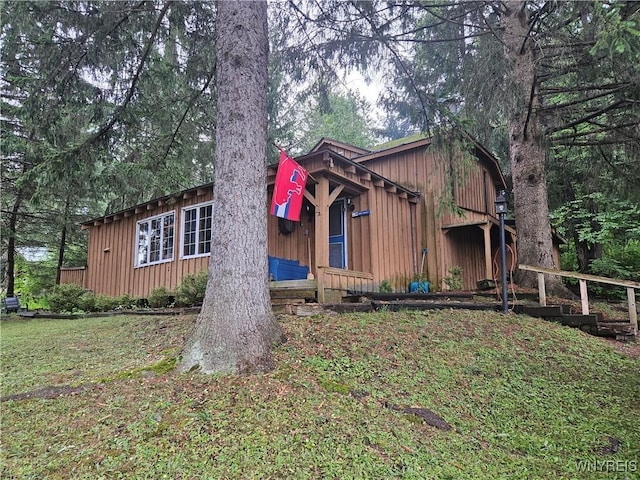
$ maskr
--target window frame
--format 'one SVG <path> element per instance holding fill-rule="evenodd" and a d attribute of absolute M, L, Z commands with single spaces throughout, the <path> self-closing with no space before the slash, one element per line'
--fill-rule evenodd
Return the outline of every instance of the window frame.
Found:
<path fill-rule="evenodd" d="M 176 212 L 174 210 L 137 220 L 136 223 L 134 245 L 134 268 L 139 268 L 171 262 L 175 259 L 175 253 L 176 217 Z M 147 239 L 148 243 L 146 256 L 148 261 L 144 263 L 140 263 L 139 259 L 140 241 L 140 228 L 141 224 L 147 224 L 148 231 L 151 231 L 151 223 L 155 220 L 160 220 L 161 229 L 160 240 L 160 259 L 155 261 L 150 261 L 150 249 L 151 245 L 149 239 Z M 173 224 L 172 229 L 173 231 L 171 237 L 165 235 L 165 224 L 164 219 L 169 216 L 173 216 Z M 162 258 L 164 242 L 169 238 L 171 238 L 172 242 L 170 258 Z"/>
<path fill-rule="evenodd" d="M 181 211 L 180 240 L 180 250 L 179 259 L 190 259 L 211 256 L 211 245 L 208 252 L 202 253 L 198 253 L 198 247 L 200 243 L 200 235 L 202 231 L 200 227 L 200 223 L 201 217 L 200 213 L 202 208 L 211 206 L 211 222 L 213 218 L 214 201 L 208 201 L 182 207 Z M 184 251 L 185 247 L 185 239 L 187 212 L 187 211 L 194 210 L 196 211 L 195 225 L 196 223 L 195 236 L 196 236 L 195 241 L 196 253 L 188 255 L 185 255 Z M 211 231 L 213 234 L 213 225 L 211 225 Z"/>

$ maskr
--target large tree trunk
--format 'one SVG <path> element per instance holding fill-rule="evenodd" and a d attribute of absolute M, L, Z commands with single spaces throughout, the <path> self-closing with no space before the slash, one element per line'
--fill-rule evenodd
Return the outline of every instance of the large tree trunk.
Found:
<path fill-rule="evenodd" d="M 504 18 L 504 42 L 506 55 L 511 64 L 511 69 L 508 73 L 508 84 L 512 90 L 513 104 L 508 113 L 510 144 L 510 162 L 513 180 L 519 263 L 548 268 L 554 268 L 552 234 L 549 217 L 545 156 L 535 111 L 535 90 L 536 86 L 534 45 L 529 36 L 528 12 L 524 1 L 506 1 L 508 11 Z M 521 286 L 533 287 L 537 285 L 537 276 L 534 272 L 518 271 L 515 277 Z M 547 282 L 547 288 L 551 293 L 564 292 L 558 277 L 550 277 Z"/>
<path fill-rule="evenodd" d="M 61 278 L 61 272 L 64 262 L 64 256 L 66 248 L 67 230 L 67 226 L 69 214 L 70 203 L 70 199 L 68 196 L 65 202 L 65 206 L 63 218 L 63 222 L 58 252 L 58 258 L 57 262 L 56 271 L 55 285 L 59 285 Z"/>
<path fill-rule="evenodd" d="M 18 214 L 22 201 L 22 192 L 20 189 L 16 196 L 9 220 L 9 230 L 7 250 L 6 273 L 6 296 L 10 297 L 15 295 L 15 263 L 16 241 L 16 233 Z"/>
<path fill-rule="evenodd" d="M 270 349 L 281 337 L 281 331 L 272 311 L 268 287 L 267 254 L 267 210 L 266 179 L 267 111 L 266 107 L 268 42 L 266 2 L 219 1 L 216 20 L 217 90 L 217 114 L 212 245 L 208 284 L 203 306 L 194 330 L 185 345 L 180 369 L 184 371 L 197 368 L 206 373 L 239 373 L 269 370 L 272 366 Z"/>

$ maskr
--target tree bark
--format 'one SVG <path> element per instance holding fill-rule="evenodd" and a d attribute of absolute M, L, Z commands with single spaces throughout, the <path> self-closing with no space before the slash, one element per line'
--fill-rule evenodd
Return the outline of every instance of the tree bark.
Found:
<path fill-rule="evenodd" d="M 68 219 L 69 215 L 70 202 L 70 198 L 71 197 L 67 196 L 65 203 L 63 218 L 63 223 L 61 233 L 61 237 L 58 250 L 58 258 L 57 262 L 56 271 L 55 285 L 59 285 L 61 278 L 61 272 L 64 262 L 64 257 L 66 248 L 67 230 Z"/>
<path fill-rule="evenodd" d="M 505 53 L 511 65 L 507 79 L 513 94 L 513 103 L 508 112 L 510 159 L 513 180 L 519 263 L 548 268 L 554 268 L 552 234 L 549 218 L 545 151 L 541 139 L 541 132 L 535 112 L 535 90 L 536 86 L 535 65 L 535 54 L 533 41 L 529 36 L 528 14 L 525 1 L 506 1 L 507 13 L 504 17 L 504 29 L 503 40 L 505 47 Z M 533 272 L 517 271 L 516 278 L 520 286 L 533 287 L 537 286 L 537 275 Z M 547 289 L 553 293 L 563 290 L 559 277 L 547 278 Z"/>
<path fill-rule="evenodd" d="M 16 240 L 16 233 L 18 214 L 22 201 L 22 192 L 20 189 L 16 195 L 16 196 L 9 220 L 9 230 L 7 250 L 6 282 L 6 296 L 9 297 L 14 296 L 15 284 L 15 262 Z"/>
<path fill-rule="evenodd" d="M 268 286 L 267 253 L 267 197 L 266 193 L 267 111 L 266 105 L 268 44 L 267 27 L 267 6 L 265 1 L 253 2 L 221 1 L 217 5 L 216 31 L 217 79 L 217 114 L 212 245 L 207 289 L 202 309 L 194 329 L 184 347 L 180 370 L 185 371 L 198 368 L 205 373 L 241 373 L 266 371 L 272 368 L 271 347 L 283 337 L 272 311 Z"/>

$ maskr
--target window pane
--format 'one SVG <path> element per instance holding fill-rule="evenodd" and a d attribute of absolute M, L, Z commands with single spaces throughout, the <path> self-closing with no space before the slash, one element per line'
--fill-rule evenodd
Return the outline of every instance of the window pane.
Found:
<path fill-rule="evenodd" d="M 175 215 L 171 214 L 163 217 L 163 229 L 162 236 L 163 234 L 162 245 L 162 259 L 165 260 L 171 259 L 173 256 L 174 230 L 174 216 Z"/>
<path fill-rule="evenodd" d="M 149 242 L 148 233 L 149 225 L 147 221 L 143 223 L 139 223 L 138 228 L 137 251 L 137 264 L 140 265 L 148 263 L 148 248 Z"/>
<path fill-rule="evenodd" d="M 160 219 L 152 219 L 151 222 L 151 226 L 149 248 L 149 262 L 156 262 L 160 260 L 161 234 L 162 223 Z"/>
<path fill-rule="evenodd" d="M 340 200 L 339 202 L 335 203 L 330 206 L 329 217 L 329 236 L 342 235 L 343 233 L 343 204 Z"/>
<path fill-rule="evenodd" d="M 212 206 L 208 205 L 200 208 L 199 234 L 198 253 L 202 254 L 206 253 L 210 253 L 211 249 L 212 215 Z"/>
<path fill-rule="evenodd" d="M 183 243 L 183 256 L 189 256 L 195 254 L 196 244 L 196 217 L 197 209 L 191 209 L 189 210 L 185 210 L 184 214 Z"/>

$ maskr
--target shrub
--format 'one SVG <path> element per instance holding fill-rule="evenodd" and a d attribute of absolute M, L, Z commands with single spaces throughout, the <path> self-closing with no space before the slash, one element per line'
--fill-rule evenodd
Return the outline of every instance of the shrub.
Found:
<path fill-rule="evenodd" d="M 196 274 L 189 274 L 184 277 L 181 284 L 177 286 L 174 292 L 176 304 L 178 306 L 193 306 L 202 303 L 205 295 L 208 278 L 208 274 L 207 269 Z"/>
<path fill-rule="evenodd" d="M 167 307 L 171 304 L 173 300 L 170 293 L 165 286 L 159 286 L 152 290 L 152 291 L 148 298 L 148 303 L 151 308 L 163 308 Z"/>
<path fill-rule="evenodd" d="M 80 309 L 80 298 L 88 292 L 81 286 L 74 284 L 63 284 L 54 286 L 47 298 L 50 310 L 54 312 L 73 312 Z"/>
<path fill-rule="evenodd" d="M 117 298 L 117 302 L 116 309 L 129 310 L 137 308 L 139 305 L 139 299 L 132 297 L 127 293 L 126 293 Z"/>
<path fill-rule="evenodd" d="M 462 275 L 463 269 L 459 266 L 453 266 L 448 270 L 448 275 L 444 277 L 444 283 L 448 286 L 450 290 L 454 291 L 458 291 L 463 289 L 463 279 Z"/>
<path fill-rule="evenodd" d="M 96 310 L 101 312 L 112 311 L 116 309 L 120 304 L 119 297 L 115 297 L 106 295 L 95 295 L 95 306 Z"/>
<path fill-rule="evenodd" d="M 98 311 L 96 305 L 96 297 L 94 293 L 90 291 L 87 291 L 79 297 L 78 302 L 78 308 L 83 311 L 87 312 L 91 312 Z"/>
<path fill-rule="evenodd" d="M 379 289 L 380 293 L 391 293 L 393 292 L 393 288 L 389 281 L 387 280 L 382 280 L 379 285 Z"/>

